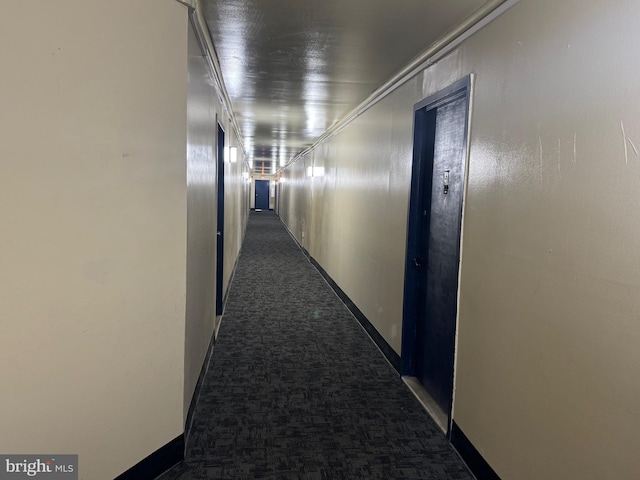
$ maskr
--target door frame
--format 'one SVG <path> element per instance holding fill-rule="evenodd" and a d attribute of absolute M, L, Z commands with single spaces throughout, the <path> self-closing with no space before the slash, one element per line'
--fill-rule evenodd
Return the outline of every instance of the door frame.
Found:
<path fill-rule="evenodd" d="M 457 276 L 458 280 L 455 320 L 453 371 L 451 373 L 453 380 L 453 389 L 445 434 L 450 435 L 455 391 L 455 367 L 456 363 L 459 302 L 460 259 L 462 251 L 462 232 L 464 221 L 464 208 L 468 179 L 469 145 L 470 119 L 473 76 L 468 75 L 449 86 L 426 98 L 414 105 L 412 173 L 408 215 L 407 242 L 405 265 L 405 277 L 403 301 L 403 320 L 401 354 L 401 376 L 406 377 L 414 377 L 416 373 L 416 365 L 418 309 L 417 287 L 418 269 L 413 260 L 418 256 L 420 234 L 423 221 L 429 229 L 430 215 L 423 217 L 420 212 L 421 202 L 425 189 L 431 190 L 434 158 L 433 152 L 429 155 L 423 155 L 423 143 L 427 136 L 425 127 L 429 115 L 433 115 L 433 111 L 464 93 L 466 109 L 465 113 L 466 117 L 463 150 L 465 154 L 463 169 L 464 175 L 460 225 L 458 237 L 458 245 L 459 259 Z M 427 264 L 428 258 L 422 257 L 423 265 Z"/>
<path fill-rule="evenodd" d="M 224 304 L 224 285 L 224 206 L 224 191 L 225 143 L 225 131 L 217 118 L 216 125 L 217 125 L 216 134 L 216 153 L 217 175 L 217 189 L 216 250 L 216 316 L 222 315 Z"/>

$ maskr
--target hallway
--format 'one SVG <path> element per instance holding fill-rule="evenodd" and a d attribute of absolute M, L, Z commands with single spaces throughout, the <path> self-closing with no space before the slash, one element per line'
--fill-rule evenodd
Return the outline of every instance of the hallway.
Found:
<path fill-rule="evenodd" d="M 153 479 L 176 467 L 164 480 L 208 478 L 470 478 L 464 466 L 403 385 L 396 370 L 415 376 L 412 335 L 418 329 L 414 306 L 415 278 L 436 256 L 415 255 L 461 217 L 459 234 L 446 236 L 459 247 L 459 257 L 446 253 L 459 278 L 442 295 L 456 311 L 452 443 L 476 477 L 507 480 L 640 480 L 640 114 L 633 99 L 640 98 L 640 3 L 636 0 L 451 0 L 447 2 L 210 0 L 39 0 L 0 3 L 1 112 L 0 173 L 0 391 L 0 477 L 8 456 L 78 455 L 77 480 Z M 450 94 L 459 81 L 469 86 L 467 119 L 454 122 L 467 147 L 450 149 L 451 162 L 436 166 L 436 140 L 451 130 L 436 106 L 434 131 L 431 99 Z M 249 215 L 255 204 L 256 180 L 269 181 L 269 213 Z M 414 228 L 415 206 L 430 199 L 432 205 L 451 205 L 452 214 L 440 217 L 423 207 L 421 228 Z M 356 321 L 322 280 L 325 273 L 356 313 Z M 198 393 L 211 356 L 214 360 L 195 416 Z M 462 192 L 462 205 L 453 209 L 454 185 Z M 224 318 L 218 314 L 225 292 L 230 292 Z"/>
<path fill-rule="evenodd" d="M 218 337 L 195 411 L 193 425 L 187 443 L 186 462 L 161 476 L 159 480 L 221 479 L 425 479 L 436 480 L 473 478 L 438 428 L 404 385 L 398 375 L 292 239 L 276 215 L 271 212 L 252 212 Z"/>

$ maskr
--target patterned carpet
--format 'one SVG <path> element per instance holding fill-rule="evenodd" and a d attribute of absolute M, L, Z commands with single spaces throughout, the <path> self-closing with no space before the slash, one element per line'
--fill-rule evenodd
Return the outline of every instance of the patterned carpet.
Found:
<path fill-rule="evenodd" d="M 193 428 L 188 442 L 185 462 L 161 476 L 158 480 L 247 479 L 285 479 L 326 480 L 353 479 L 389 479 L 472 480 L 472 476 L 439 430 L 360 326 L 293 241 L 273 212 L 252 212 L 208 374 L 203 383 L 201 396 L 195 410 Z"/>

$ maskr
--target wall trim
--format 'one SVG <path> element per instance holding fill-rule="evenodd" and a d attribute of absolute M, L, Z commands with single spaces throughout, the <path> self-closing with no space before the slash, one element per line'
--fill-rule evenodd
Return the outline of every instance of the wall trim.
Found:
<path fill-rule="evenodd" d="M 478 451 L 466 436 L 454 420 L 451 427 L 451 442 L 458 453 L 478 480 L 500 480 L 500 478 Z"/>
<path fill-rule="evenodd" d="M 182 434 L 173 440 L 149 455 L 134 466 L 119 476 L 114 480 L 140 480 L 144 479 L 151 480 L 156 478 L 184 460 L 184 452 L 185 448 L 184 435 Z"/>
<path fill-rule="evenodd" d="M 191 11 L 195 10 L 195 8 L 193 4 L 192 4 L 190 0 L 174 0 L 178 3 L 186 7 Z"/>
<path fill-rule="evenodd" d="M 185 431 L 184 436 L 185 448 L 189 440 L 193 424 L 193 419 L 196 406 L 200 396 L 204 379 L 208 371 L 216 340 L 216 332 L 214 331 L 211 336 L 209 344 L 194 391 L 190 403 L 185 421 Z"/>

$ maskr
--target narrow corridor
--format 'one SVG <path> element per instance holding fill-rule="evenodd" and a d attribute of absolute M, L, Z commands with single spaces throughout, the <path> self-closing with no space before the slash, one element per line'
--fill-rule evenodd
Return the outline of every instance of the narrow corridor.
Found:
<path fill-rule="evenodd" d="M 438 428 L 404 385 L 398 375 L 292 239 L 276 215 L 271 212 L 252 212 L 211 362 L 194 415 L 194 422 L 187 444 L 186 461 L 163 475 L 158 480 L 231 479 L 469 479 L 473 478 Z"/>

